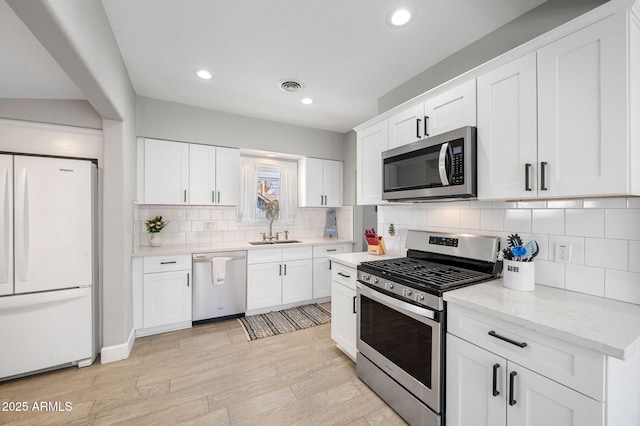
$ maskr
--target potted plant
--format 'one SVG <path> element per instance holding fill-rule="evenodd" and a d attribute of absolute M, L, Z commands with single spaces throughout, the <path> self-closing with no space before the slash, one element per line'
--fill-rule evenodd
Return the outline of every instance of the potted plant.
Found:
<path fill-rule="evenodd" d="M 146 221 L 146 227 L 149 234 L 149 239 L 151 246 L 156 247 L 160 246 L 162 244 L 162 240 L 159 234 L 162 229 L 170 222 L 163 220 L 162 216 L 155 216 L 155 217 Z"/>

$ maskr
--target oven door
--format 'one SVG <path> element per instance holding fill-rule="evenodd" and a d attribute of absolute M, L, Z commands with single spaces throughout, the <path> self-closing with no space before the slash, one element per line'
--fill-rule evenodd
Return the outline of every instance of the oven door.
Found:
<path fill-rule="evenodd" d="M 367 358 L 434 411 L 440 413 L 441 396 L 440 391 L 441 369 L 441 325 L 436 319 L 435 312 L 391 297 L 358 282 L 357 287 L 357 348 L 361 354 Z"/>

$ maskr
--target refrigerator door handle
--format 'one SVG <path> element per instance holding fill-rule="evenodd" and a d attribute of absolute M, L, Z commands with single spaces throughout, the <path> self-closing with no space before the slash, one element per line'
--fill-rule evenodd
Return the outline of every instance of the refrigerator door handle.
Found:
<path fill-rule="evenodd" d="M 9 240 L 10 226 L 11 226 L 9 222 L 10 216 L 9 207 L 10 209 L 9 192 L 9 170 L 5 170 L 4 177 L 3 175 L 4 183 L 2 190 L 2 208 L 0 212 L 1 216 L 0 220 L 2 228 L 2 239 L 1 243 L 2 253 L 0 257 L 0 283 L 7 283 L 9 280 L 9 250 L 11 249 L 9 246 L 10 238 Z"/>
<path fill-rule="evenodd" d="M 18 185 L 23 199 L 19 198 L 16 204 L 16 213 L 15 217 L 16 223 L 16 239 L 15 243 L 16 247 L 16 272 L 20 281 L 28 281 L 29 259 L 29 202 L 28 179 L 27 170 L 23 169 L 20 173 Z"/>

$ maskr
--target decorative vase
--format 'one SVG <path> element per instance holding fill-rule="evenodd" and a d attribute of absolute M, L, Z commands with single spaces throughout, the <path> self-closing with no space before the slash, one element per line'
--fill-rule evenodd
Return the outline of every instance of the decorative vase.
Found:
<path fill-rule="evenodd" d="M 150 233 L 149 236 L 150 245 L 154 247 L 159 247 L 162 243 L 162 239 L 159 233 Z"/>

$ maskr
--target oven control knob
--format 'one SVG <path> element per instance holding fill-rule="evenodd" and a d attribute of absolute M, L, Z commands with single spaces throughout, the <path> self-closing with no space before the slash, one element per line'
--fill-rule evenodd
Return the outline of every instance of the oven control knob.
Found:
<path fill-rule="evenodd" d="M 424 295 L 421 293 L 420 293 L 416 295 L 416 300 L 419 301 L 424 301 Z"/>
<path fill-rule="evenodd" d="M 404 289 L 403 291 L 403 295 L 404 297 L 408 297 L 412 295 L 412 291 L 409 289 Z"/>
<path fill-rule="evenodd" d="M 370 275 L 366 274 L 364 274 L 360 277 L 365 281 L 369 281 L 370 277 Z"/>
<path fill-rule="evenodd" d="M 385 285 L 385 288 L 388 290 L 390 290 L 394 288 L 394 284 L 389 282 L 388 281 Z"/>
<path fill-rule="evenodd" d="M 372 281 L 373 284 L 377 284 L 379 280 L 377 279 L 379 278 L 373 277 L 371 281 Z"/>

